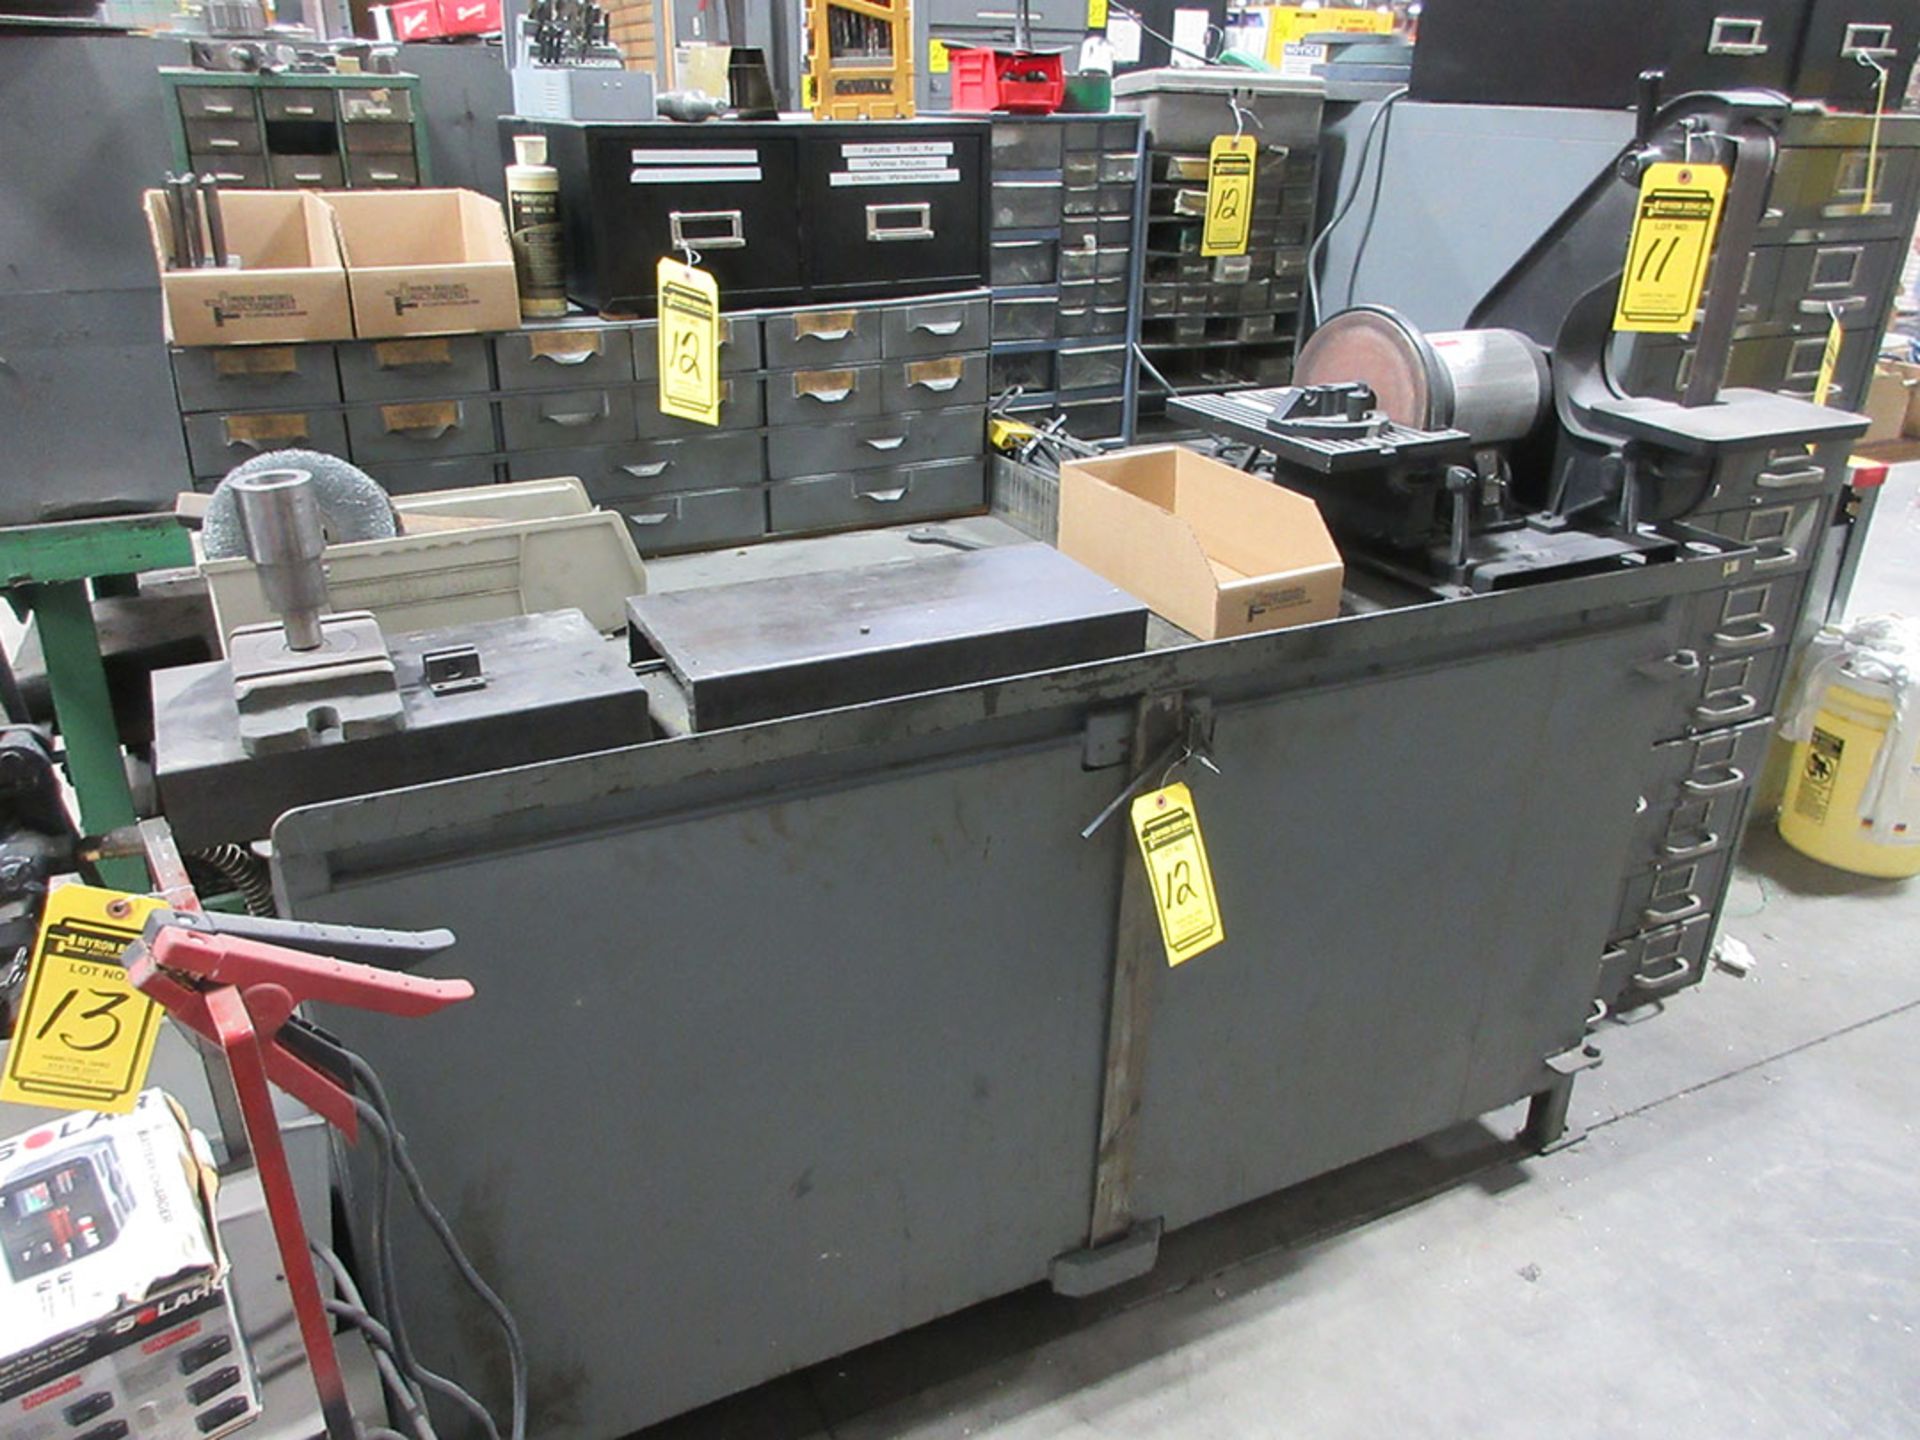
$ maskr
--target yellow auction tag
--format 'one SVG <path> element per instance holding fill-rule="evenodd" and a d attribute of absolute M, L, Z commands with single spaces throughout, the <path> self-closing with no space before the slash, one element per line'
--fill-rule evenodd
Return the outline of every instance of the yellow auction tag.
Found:
<path fill-rule="evenodd" d="M 1212 139 L 1209 156 L 1207 197 L 1201 254 L 1208 257 L 1246 254 L 1252 218 L 1257 142 L 1251 135 L 1230 136 L 1221 135 Z"/>
<path fill-rule="evenodd" d="M 1837 313 L 1831 320 L 1813 395 L 1813 403 L 1824 406 L 1828 403 L 1844 339 L 1844 328 Z"/>
<path fill-rule="evenodd" d="M 1109 7 L 1108 0 L 1087 0 L 1086 28 L 1090 30 L 1104 30 L 1109 23 Z"/>
<path fill-rule="evenodd" d="M 708 273 L 670 258 L 661 258 L 657 270 L 659 326 L 658 330 L 659 412 L 714 427 L 719 423 L 720 391 L 718 364 L 720 301 L 717 281 Z"/>
<path fill-rule="evenodd" d="M 68 1109 L 129 1113 L 144 1082 L 164 1011 L 128 983 L 121 957 L 127 945 L 138 938 L 149 914 L 165 906 L 162 900 L 70 884 L 50 892 L 0 1088 L 0 1100 Z"/>
<path fill-rule="evenodd" d="M 1155 907 L 1170 967 L 1179 965 L 1223 941 L 1224 933 L 1210 868 L 1190 790 L 1186 784 L 1178 782 L 1138 797 L 1131 803 L 1130 818 L 1154 893 Z"/>
<path fill-rule="evenodd" d="M 928 41 L 928 70 L 930 74 L 945 74 L 950 72 L 951 65 L 949 48 L 945 42 L 937 37 L 930 37 Z"/>
<path fill-rule="evenodd" d="M 1642 178 L 1637 211 L 1612 327 L 1618 331 L 1685 334 L 1693 329 L 1727 185 L 1726 171 L 1718 166 L 1663 162 L 1650 165 Z"/>

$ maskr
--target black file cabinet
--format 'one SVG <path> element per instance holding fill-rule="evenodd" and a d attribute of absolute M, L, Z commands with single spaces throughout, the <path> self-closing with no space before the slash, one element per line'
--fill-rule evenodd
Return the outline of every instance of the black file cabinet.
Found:
<path fill-rule="evenodd" d="M 569 295 L 606 316 L 648 316 L 654 314 L 657 260 L 691 248 L 719 282 L 726 309 L 881 298 L 973 288 L 985 277 L 988 126 L 976 121 L 821 123 L 806 121 L 713 124 L 524 121 L 508 117 L 501 126 L 503 148 L 511 149 L 512 135 L 534 131 L 548 135 L 550 161 L 560 173 L 567 228 Z"/>

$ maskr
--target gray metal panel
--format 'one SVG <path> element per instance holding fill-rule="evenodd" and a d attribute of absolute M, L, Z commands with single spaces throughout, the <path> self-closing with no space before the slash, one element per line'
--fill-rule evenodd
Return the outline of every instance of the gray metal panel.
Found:
<path fill-rule="evenodd" d="M 1475 304 L 1631 139 L 1632 112 L 1419 103 L 1401 100 L 1377 133 L 1359 200 L 1328 241 L 1320 262 L 1322 304 L 1328 314 L 1356 302 L 1391 305 L 1426 330 L 1459 328 Z M 1379 102 L 1327 106 L 1319 212 L 1322 225 L 1355 182 L 1360 140 Z"/>
<path fill-rule="evenodd" d="M 511 87 L 498 47 L 488 44 L 408 44 L 400 47 L 400 70 L 421 77 L 420 96 L 434 185 L 472 189 L 504 202 L 504 175 L 498 117 L 513 112 Z"/>
<path fill-rule="evenodd" d="M 539 1434 L 598 1440 L 1045 1275 L 1049 1259 L 1085 1240 L 1123 827 L 1082 843 L 1076 833 L 1118 791 L 1123 771 L 1082 769 L 1082 725 L 1150 689 L 1196 689 L 1225 706 L 1216 740 L 1227 774 L 1198 791 L 1226 902 L 1229 948 L 1170 975 L 1211 1000 L 1181 1005 L 1149 1044 L 1149 1102 L 1197 1134 L 1154 1138 L 1148 1177 L 1169 1212 L 1197 1211 L 1331 1153 L 1354 1101 L 1353 1142 L 1379 1147 L 1542 1087 L 1541 1058 L 1579 1035 L 1615 900 L 1635 749 L 1647 746 L 1661 685 L 1623 672 L 1672 648 L 1680 607 L 1659 596 L 1715 583 L 1719 562 L 1707 560 L 1407 609 L 662 743 L 295 812 L 276 826 L 275 873 L 290 914 L 389 925 L 459 924 L 463 942 L 438 968 L 475 979 L 479 998 L 422 1025 L 342 1012 L 324 1017 L 386 1072 L 425 1176 L 496 1276 L 532 1347 Z M 424 1355 L 472 1383 L 490 1370 L 427 1253 L 401 1258 Z M 553 1176 L 590 1173 L 565 1228 L 551 1226 Z M 1261 1057 L 1299 1077 L 1312 1057 L 1336 1078 L 1283 1088 L 1247 1068 Z M 1325 974 L 1340 1007 L 1304 1004 L 1278 982 Z M 1274 1146 L 1275 1109 L 1299 1117 L 1300 1159 Z M 1217 1131 L 1243 1136 L 1248 1168 L 1233 1175 Z M 1167 1168 L 1189 1155 L 1201 1176 L 1183 1192 Z M 1259 960 L 1297 935 L 1308 941 L 1287 964 Z M 1397 965 L 1348 943 L 1356 923 Z M 1407 1093 L 1448 1076 L 1442 1095 Z"/>

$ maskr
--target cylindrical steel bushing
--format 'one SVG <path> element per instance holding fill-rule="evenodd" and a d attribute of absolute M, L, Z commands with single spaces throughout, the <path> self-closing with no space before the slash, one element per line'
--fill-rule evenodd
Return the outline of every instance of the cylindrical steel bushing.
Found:
<path fill-rule="evenodd" d="M 267 602 L 282 619 L 289 649 L 304 651 L 319 648 L 323 639 L 320 618 L 328 606 L 328 586 L 322 558 L 325 545 L 323 525 L 309 472 L 284 468 L 235 477 L 232 483 L 238 501 L 250 559 L 257 565 Z"/>

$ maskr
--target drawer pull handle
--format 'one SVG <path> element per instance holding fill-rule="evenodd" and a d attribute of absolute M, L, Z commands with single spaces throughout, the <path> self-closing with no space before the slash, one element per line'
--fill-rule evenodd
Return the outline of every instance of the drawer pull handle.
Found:
<path fill-rule="evenodd" d="M 296 182 L 304 184 L 321 184 L 324 178 L 322 172 L 310 172 L 294 171 L 293 176 Z"/>
<path fill-rule="evenodd" d="M 1800 300 L 1798 307 L 1801 314 L 1822 315 L 1837 312 L 1846 312 L 1863 308 L 1867 302 L 1866 297 L 1861 295 L 1853 295 L 1832 300 L 1812 298 Z"/>
<path fill-rule="evenodd" d="M 1748 777 L 1742 769 L 1729 765 L 1722 779 L 1711 781 L 1702 781 L 1689 778 L 1682 780 L 1683 788 L 1692 794 L 1705 795 L 1721 793 L 1738 788 L 1746 783 Z"/>
<path fill-rule="evenodd" d="M 932 240 L 936 237 L 931 222 L 931 202 L 869 204 L 866 208 L 866 238 L 871 242 L 914 241 Z M 887 216 L 906 216 L 906 223 L 887 223 Z"/>
<path fill-rule="evenodd" d="M 1896 52 L 1893 43 L 1893 29 L 1889 24 L 1851 23 L 1846 28 L 1840 52 L 1842 58 L 1855 59 L 1862 57 L 1881 59 L 1893 56 Z"/>
<path fill-rule="evenodd" d="M 877 451 L 893 451 L 903 446 L 906 436 L 898 436 L 879 438 L 866 438 L 863 443 Z"/>
<path fill-rule="evenodd" d="M 914 322 L 912 329 L 941 337 L 953 336 L 961 330 L 964 322 L 961 317 L 950 320 L 919 320 Z"/>
<path fill-rule="evenodd" d="M 389 427 L 386 433 L 406 438 L 426 442 L 437 441 L 458 428 L 457 422 L 450 421 L 441 423 L 412 426 Z"/>
<path fill-rule="evenodd" d="M 241 142 L 235 137 L 214 136 L 209 138 L 207 142 L 210 149 L 225 149 L 238 150 Z"/>
<path fill-rule="evenodd" d="M 620 465 L 618 468 L 627 474 L 636 478 L 655 478 L 663 474 L 671 466 L 672 460 L 660 460 L 658 461 Z"/>
<path fill-rule="evenodd" d="M 1754 570 L 1778 568 L 1791 565 L 1799 560 L 1800 552 L 1797 547 L 1782 546 L 1777 553 L 1754 560 Z"/>
<path fill-rule="evenodd" d="M 212 116 L 232 116 L 238 113 L 237 107 L 233 103 L 223 102 L 203 102 L 202 109 L 205 114 Z"/>
<path fill-rule="evenodd" d="M 1848 201 L 1822 206 L 1822 216 L 1829 219 L 1890 216 L 1893 212 L 1891 202 L 1878 201 L 1867 204 Z"/>
<path fill-rule="evenodd" d="M 676 517 L 673 510 L 659 512 L 643 513 L 628 512 L 625 517 L 631 524 L 642 526 L 654 526 L 666 523 Z"/>
<path fill-rule="evenodd" d="M 910 383 L 920 386 L 937 393 L 943 393 L 955 389 L 961 382 L 961 377 L 957 376 L 917 380 Z"/>
<path fill-rule="evenodd" d="M 836 343 L 849 339 L 853 332 L 850 328 L 842 328 L 807 330 L 796 335 L 796 340 L 813 339 L 828 343 Z"/>
<path fill-rule="evenodd" d="M 1684 955 L 1675 954 L 1670 956 L 1659 957 L 1660 961 L 1668 963 L 1671 967 L 1655 975 L 1641 970 L 1632 976 L 1634 985 L 1643 990 L 1660 990 L 1675 987 L 1690 974 L 1694 966 Z"/>
<path fill-rule="evenodd" d="M 1662 845 L 1662 852 L 1668 859 L 1689 859 L 1710 853 L 1720 845 L 1720 838 L 1716 832 L 1706 832 L 1700 840 L 1690 845 L 1679 845 L 1669 842 Z"/>
<path fill-rule="evenodd" d="M 1763 469 L 1755 475 L 1755 484 L 1763 488 L 1795 488 L 1824 481 L 1826 474 L 1825 467 L 1810 466 L 1782 472 Z"/>
<path fill-rule="evenodd" d="M 854 387 L 845 387 L 824 390 L 802 391 L 796 394 L 796 399 L 810 398 L 824 404 L 841 404 L 853 395 Z"/>
<path fill-rule="evenodd" d="M 718 249 L 747 248 L 741 209 L 723 211 L 674 211 L 669 213 L 670 237 L 675 248 Z M 687 226 L 714 224 L 725 227 L 717 234 L 688 234 Z"/>
<path fill-rule="evenodd" d="M 1643 910 L 1643 919 L 1650 924 L 1657 924 L 1675 922 L 1688 917 L 1703 908 L 1702 898 L 1696 893 L 1687 891 L 1674 906 L 1663 910 L 1650 905 Z"/>
<path fill-rule="evenodd" d="M 374 183 L 388 184 L 400 182 L 401 176 L 397 171 L 388 171 L 372 170 L 369 177 Z"/>
<path fill-rule="evenodd" d="M 1754 56 L 1768 54 L 1769 47 L 1762 38 L 1765 24 L 1759 19 L 1716 15 L 1706 49 L 1709 55 Z"/>
<path fill-rule="evenodd" d="M 309 104 L 290 104 L 283 107 L 286 114 L 290 116 L 312 116 L 316 114 L 316 108 Z"/>
<path fill-rule="evenodd" d="M 901 486 L 885 490 L 861 492 L 861 498 L 877 503 L 886 504 L 898 502 L 907 495 L 909 486 Z"/>
<path fill-rule="evenodd" d="M 1735 692 L 1740 697 L 1736 700 L 1722 705 L 1702 705 L 1695 707 L 1694 714 L 1697 720 L 1705 724 L 1713 724 L 1742 718 L 1758 710 L 1759 702 L 1756 696 L 1743 692 Z"/>
<path fill-rule="evenodd" d="M 597 348 L 588 348 L 568 352 L 556 351 L 535 351 L 530 358 L 535 361 L 546 360 L 556 365 L 569 366 L 579 366 L 599 357 L 602 352 Z"/>
<path fill-rule="evenodd" d="M 1760 619 L 1755 619 L 1750 622 L 1753 628 L 1742 632 L 1716 630 L 1711 637 L 1716 646 L 1723 648 L 1748 648 L 1761 645 L 1776 636 L 1777 630 L 1773 623 Z"/>
<path fill-rule="evenodd" d="M 540 417 L 541 423 L 551 423 L 564 428 L 576 428 L 590 424 L 605 418 L 608 413 L 608 407 L 604 401 L 598 409 L 583 411 L 559 412 L 543 412 Z"/>

